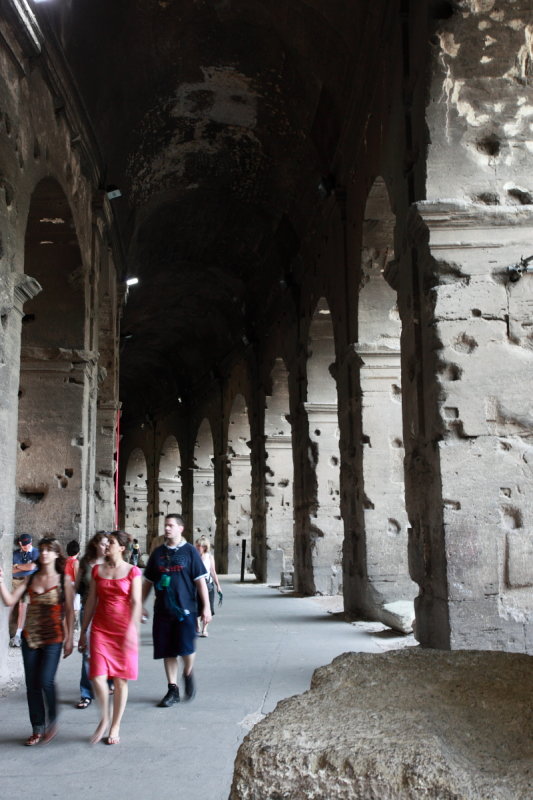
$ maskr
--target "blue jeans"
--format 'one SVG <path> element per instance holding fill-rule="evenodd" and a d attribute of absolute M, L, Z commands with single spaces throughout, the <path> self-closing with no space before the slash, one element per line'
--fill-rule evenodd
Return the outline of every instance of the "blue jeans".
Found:
<path fill-rule="evenodd" d="M 28 704 L 30 719 L 34 733 L 41 734 L 55 723 L 57 715 L 57 708 L 55 678 L 62 650 L 63 643 L 55 643 L 34 649 L 30 648 L 22 635 L 21 646 L 24 666 Z M 46 722 L 46 708 L 48 712 L 48 726 Z"/>

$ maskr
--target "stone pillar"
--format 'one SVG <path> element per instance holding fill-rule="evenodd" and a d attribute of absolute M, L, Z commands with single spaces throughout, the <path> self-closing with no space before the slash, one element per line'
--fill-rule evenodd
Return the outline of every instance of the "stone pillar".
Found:
<path fill-rule="evenodd" d="M 281 573 L 293 570 L 293 492 L 292 437 L 285 435 L 272 435 L 267 437 L 265 444 L 267 456 L 266 461 L 267 539 L 267 550 L 266 581 L 270 584 L 278 585 L 281 580 Z"/>
<path fill-rule="evenodd" d="M 315 508 L 311 515 L 311 535 L 313 570 L 315 589 L 318 594 L 333 595 L 342 592 L 342 559 L 343 529 L 340 512 L 339 459 L 339 431 L 337 415 L 337 405 L 330 403 L 304 403 L 309 425 L 309 438 L 315 448 L 316 458 L 317 491 Z"/>
<path fill-rule="evenodd" d="M 411 574 L 422 590 L 417 602 L 417 631 L 422 644 L 438 647 L 499 649 L 533 652 L 533 551 L 529 521 L 533 518 L 533 457 L 530 444 L 533 427 L 532 383 L 533 365 L 531 318 L 533 307 L 533 275 L 527 274 L 513 283 L 506 266 L 533 252 L 533 210 L 529 207 L 495 207 L 443 201 L 419 203 L 410 224 L 412 283 L 402 290 L 401 308 L 405 329 L 403 343 L 406 428 L 411 434 L 406 450 L 407 507 L 412 525 L 410 544 Z"/>
<path fill-rule="evenodd" d="M 19 384 L 20 342 L 21 321 L 24 303 L 38 294 L 42 290 L 37 281 L 25 274 L 0 275 L 0 466 L 2 478 L 0 482 L 0 557 L 8 579 L 10 575 L 15 526 L 16 468 L 18 406 L 17 392 Z M 8 625 L 8 609 L 1 607 L 0 614 L 0 685 L 4 684 L 8 676 L 7 661 Z"/>
<path fill-rule="evenodd" d="M 209 539 L 213 548 L 216 528 L 215 515 L 215 504 L 214 471 L 213 467 L 196 467 L 193 472 L 193 485 L 194 511 L 193 515 L 194 541 L 201 535 L 206 535 Z"/>
<path fill-rule="evenodd" d="M 228 573 L 240 573 L 241 566 L 242 540 L 247 539 L 247 552 L 246 569 L 249 570 L 251 566 L 251 537 L 252 527 L 251 523 L 250 492 L 251 469 L 250 456 L 245 454 L 235 454 L 230 457 L 230 474 L 228 480 Z"/>
<path fill-rule="evenodd" d="M 355 344 L 354 348 L 361 360 L 360 373 L 363 422 L 363 445 L 364 505 L 368 590 L 366 613 L 389 624 L 392 613 L 407 614 L 410 624 L 414 616 L 413 599 L 417 592 L 416 585 L 409 579 L 407 559 L 407 534 L 408 522 L 405 509 L 404 460 L 401 395 L 400 349 Z M 406 603 L 403 611 L 398 604 Z"/>

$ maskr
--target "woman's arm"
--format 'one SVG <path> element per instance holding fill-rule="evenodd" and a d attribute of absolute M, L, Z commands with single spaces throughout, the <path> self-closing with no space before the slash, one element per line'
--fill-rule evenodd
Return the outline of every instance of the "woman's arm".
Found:
<path fill-rule="evenodd" d="M 89 592 L 83 613 L 83 623 L 80 635 L 78 649 L 81 651 L 85 650 L 87 643 L 86 639 L 87 637 L 87 631 L 95 611 L 97 601 L 95 580 L 91 577 Z"/>
<path fill-rule="evenodd" d="M 64 642 L 63 657 L 66 658 L 72 653 L 73 647 L 73 636 L 74 614 L 73 602 L 74 598 L 74 590 L 72 584 L 67 575 L 67 580 L 64 581 L 65 611 L 64 624 L 64 629 L 65 637 Z"/>
<path fill-rule="evenodd" d="M 132 578 L 131 585 L 130 603 L 131 613 L 130 622 L 126 634 L 125 644 L 128 649 L 134 649 L 137 645 L 142 607 L 142 588 L 141 575 L 139 574 Z"/>
<path fill-rule="evenodd" d="M 210 553 L 210 573 L 215 584 L 219 593 L 221 590 L 220 584 L 216 570 L 214 557 Z"/>
<path fill-rule="evenodd" d="M 9 606 L 10 607 L 16 604 L 20 599 L 26 590 L 29 580 L 29 575 L 21 585 L 17 587 L 14 591 L 10 592 L 6 589 L 4 581 L 5 579 L 3 568 L 0 568 L 0 595 L 5 606 Z"/>

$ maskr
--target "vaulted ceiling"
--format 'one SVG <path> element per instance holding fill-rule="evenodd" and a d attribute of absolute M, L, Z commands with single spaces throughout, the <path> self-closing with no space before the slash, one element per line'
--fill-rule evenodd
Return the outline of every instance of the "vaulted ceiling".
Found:
<path fill-rule="evenodd" d="M 316 188 L 321 176 L 332 172 L 342 156 L 343 109 L 364 104 L 373 75 L 364 69 L 382 45 L 387 18 L 398 10 L 396 0 L 387 4 L 357 0 L 102 0 L 76 0 L 51 13 L 96 134 L 106 168 L 106 184 L 119 186 L 123 196 L 113 202 L 124 243 L 128 272 L 139 277 L 140 285 L 130 290 L 123 318 L 122 393 L 132 408 L 160 405 L 162 395 L 173 403 L 178 395 L 186 394 L 235 353 L 266 319 L 278 300 L 280 279 L 297 252 L 322 201 Z"/>

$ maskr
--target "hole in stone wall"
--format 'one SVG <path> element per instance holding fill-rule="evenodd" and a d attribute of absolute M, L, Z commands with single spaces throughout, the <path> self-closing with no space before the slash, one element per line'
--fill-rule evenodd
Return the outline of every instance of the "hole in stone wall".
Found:
<path fill-rule="evenodd" d="M 456 340 L 452 347 L 457 351 L 469 354 L 473 352 L 478 346 L 477 341 L 472 337 L 463 332 Z"/>
<path fill-rule="evenodd" d="M 401 388 L 400 386 L 396 384 L 392 384 L 391 387 L 391 393 L 393 397 L 400 397 L 401 395 Z"/>
<path fill-rule="evenodd" d="M 315 429 L 314 433 L 316 436 L 320 436 L 321 435 L 321 431 L 319 429 Z"/>
<path fill-rule="evenodd" d="M 498 137 L 494 134 L 490 134 L 485 137 L 477 141 L 476 146 L 479 151 L 490 157 L 495 157 L 500 153 L 501 147 L 501 143 Z"/>
<path fill-rule="evenodd" d="M 489 192 L 485 192 L 477 195 L 474 199 L 478 202 L 487 205 L 500 205 L 500 199 L 498 194 Z"/>
<path fill-rule="evenodd" d="M 8 318 L 7 314 L 2 314 L 0 317 L 0 322 L 3 330 L 6 330 L 7 326 L 7 320 Z"/>
<path fill-rule="evenodd" d="M 338 466 L 339 460 L 337 457 L 333 456 L 332 455 L 329 461 L 330 465 L 334 467 Z"/>
<path fill-rule="evenodd" d="M 388 535 L 393 536 L 398 536 L 401 531 L 401 526 L 397 520 L 389 517 L 387 524 L 387 531 Z"/>
<path fill-rule="evenodd" d="M 371 448 L 371 441 L 370 436 L 366 435 L 363 434 L 361 438 L 361 443 L 369 445 Z"/>
<path fill-rule="evenodd" d="M 66 477 L 60 475 L 56 475 L 56 477 L 58 481 L 58 488 L 67 488 L 68 486 L 68 481 Z"/>
<path fill-rule="evenodd" d="M 369 510 L 373 510 L 375 507 L 374 503 L 368 498 L 366 494 L 365 493 L 363 500 L 363 505 L 364 509 Z"/>
<path fill-rule="evenodd" d="M 513 506 L 506 505 L 501 507 L 501 511 L 503 524 L 506 529 L 511 530 L 522 528 L 523 524 L 521 511 L 517 508 Z"/>
<path fill-rule="evenodd" d="M 403 446 L 403 442 L 402 440 L 398 438 L 394 438 L 391 442 L 391 446 L 396 449 L 402 448 Z"/>
<path fill-rule="evenodd" d="M 69 477 L 67 478 L 72 478 L 74 473 L 73 469 L 69 468 L 65 468 L 65 476 Z"/>
<path fill-rule="evenodd" d="M 472 316 L 477 317 L 481 317 L 482 313 L 480 309 L 474 308 L 475 309 L 471 309 L 471 312 Z"/>
<path fill-rule="evenodd" d="M 18 491 L 21 501 L 30 504 L 34 505 L 42 501 L 46 495 L 49 487 L 20 487 Z"/>
<path fill-rule="evenodd" d="M 531 193 L 525 190 L 519 189 L 518 187 L 514 187 L 508 190 L 508 195 L 512 198 L 518 200 L 519 203 L 523 205 L 528 205 L 533 203 L 533 197 Z"/>
<path fill-rule="evenodd" d="M 23 452 L 24 451 L 30 447 L 30 443 L 28 442 L 21 442 L 20 444 L 20 448 Z"/>
<path fill-rule="evenodd" d="M 462 369 L 458 365 L 454 364 L 446 364 L 441 367 L 440 373 L 444 380 L 452 381 L 456 381 L 461 379 L 462 373 Z"/>

